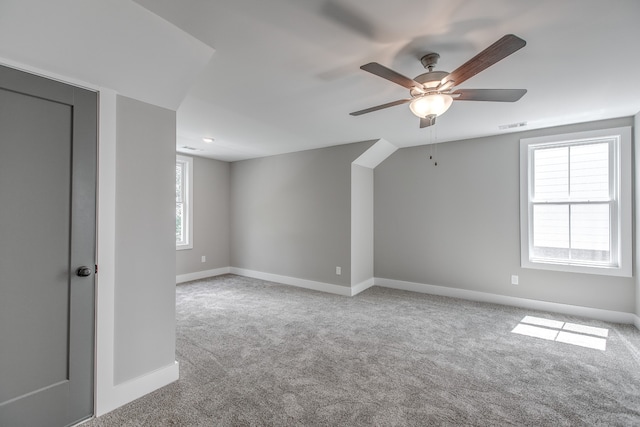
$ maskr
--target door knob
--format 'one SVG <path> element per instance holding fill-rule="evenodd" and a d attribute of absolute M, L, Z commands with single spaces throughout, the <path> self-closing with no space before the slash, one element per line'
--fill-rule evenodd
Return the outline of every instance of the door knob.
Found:
<path fill-rule="evenodd" d="M 79 267 L 76 272 L 77 276 L 84 277 L 90 276 L 92 272 L 91 268 L 86 266 L 81 266 L 83 267 Z"/>

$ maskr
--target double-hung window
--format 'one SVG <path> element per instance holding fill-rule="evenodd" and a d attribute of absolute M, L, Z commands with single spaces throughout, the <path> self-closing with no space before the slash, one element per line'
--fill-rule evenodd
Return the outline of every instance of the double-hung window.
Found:
<path fill-rule="evenodd" d="M 192 249 L 192 187 L 193 165 L 193 159 L 185 156 L 177 155 L 176 158 L 176 249 Z"/>
<path fill-rule="evenodd" d="M 631 277 L 631 128 L 610 129 L 521 140 L 521 262 L 524 267 Z"/>

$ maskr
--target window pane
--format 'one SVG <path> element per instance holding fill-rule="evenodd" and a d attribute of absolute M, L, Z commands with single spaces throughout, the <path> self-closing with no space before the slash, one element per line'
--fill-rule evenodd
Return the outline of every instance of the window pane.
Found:
<path fill-rule="evenodd" d="M 570 192 L 573 199 L 587 200 L 604 199 L 609 199 L 609 143 L 598 143 L 596 144 L 579 145 L 570 147 Z"/>
<path fill-rule="evenodd" d="M 533 205 L 533 246 L 538 247 L 569 248 L 569 209 L 568 205 Z"/>
<path fill-rule="evenodd" d="M 533 191 L 535 200 L 545 200 L 550 201 L 567 199 L 569 190 L 569 151 L 568 147 L 558 147 L 554 148 L 536 149 L 534 152 L 534 186 Z"/>
<path fill-rule="evenodd" d="M 571 207 L 571 233 L 572 259 L 588 261 L 602 262 L 606 262 L 610 261 L 610 213 L 608 204 L 590 204 L 588 205 L 575 205 Z"/>
<path fill-rule="evenodd" d="M 179 162 L 176 162 L 176 202 L 182 202 L 183 200 L 183 164 Z"/>
<path fill-rule="evenodd" d="M 183 203 L 176 203 L 176 243 L 182 243 L 185 241 L 184 236 L 184 227 L 183 225 L 184 209 Z"/>

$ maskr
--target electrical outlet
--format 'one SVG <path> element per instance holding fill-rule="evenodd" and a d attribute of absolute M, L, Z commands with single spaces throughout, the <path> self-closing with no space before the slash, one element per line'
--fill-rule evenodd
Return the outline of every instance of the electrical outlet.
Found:
<path fill-rule="evenodd" d="M 336 267 L 336 275 L 341 275 L 341 267 L 337 266 Z"/>
<path fill-rule="evenodd" d="M 201 256 L 201 262 L 204 263 L 206 262 L 206 256 L 202 255 L 204 256 Z"/>
<path fill-rule="evenodd" d="M 512 275 L 511 278 L 511 284 L 514 285 L 518 285 L 519 283 L 519 277 L 516 275 Z"/>

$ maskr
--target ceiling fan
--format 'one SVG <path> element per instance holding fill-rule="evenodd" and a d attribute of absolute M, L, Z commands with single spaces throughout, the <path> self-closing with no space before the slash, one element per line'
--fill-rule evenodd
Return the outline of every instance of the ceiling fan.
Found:
<path fill-rule="evenodd" d="M 420 127 L 424 128 L 435 124 L 436 117 L 444 113 L 451 105 L 453 101 L 475 101 L 514 102 L 518 100 L 526 93 L 526 89 L 461 89 L 453 90 L 453 88 L 525 46 L 526 42 L 522 39 L 512 34 L 507 34 L 452 72 L 432 71 L 440 56 L 436 53 L 428 53 L 421 58 L 421 62 L 428 72 L 411 79 L 376 62 L 371 62 L 359 68 L 409 89 L 411 97 L 350 113 L 353 117 L 409 102 L 411 111 L 420 118 Z"/>

